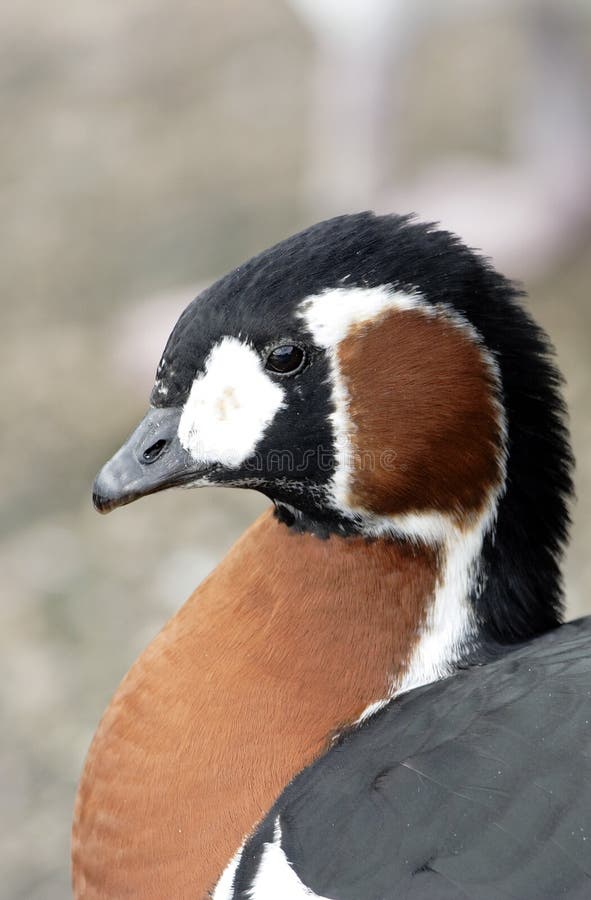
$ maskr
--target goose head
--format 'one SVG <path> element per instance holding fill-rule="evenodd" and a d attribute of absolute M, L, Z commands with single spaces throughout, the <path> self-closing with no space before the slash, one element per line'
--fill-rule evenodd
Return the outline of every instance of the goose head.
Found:
<path fill-rule="evenodd" d="M 408 218 L 364 213 L 324 221 L 259 254 L 205 290 L 185 309 L 168 340 L 158 367 L 148 413 L 128 440 L 99 473 L 94 486 L 94 506 L 103 513 L 151 493 L 173 487 L 228 486 L 256 489 L 269 497 L 285 527 L 326 537 L 332 534 L 427 543 L 442 548 L 468 579 L 474 618 L 494 640 L 512 641 L 544 630 L 558 622 L 560 607 L 559 554 L 567 532 L 571 461 L 557 374 L 548 340 L 523 307 L 517 289 L 454 236 Z"/>

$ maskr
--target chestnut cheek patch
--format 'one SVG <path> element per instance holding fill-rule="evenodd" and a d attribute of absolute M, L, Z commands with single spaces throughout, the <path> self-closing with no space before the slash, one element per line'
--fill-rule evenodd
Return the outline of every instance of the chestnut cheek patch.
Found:
<path fill-rule="evenodd" d="M 344 513 L 365 517 L 369 532 L 395 522 L 405 532 L 437 541 L 448 520 L 469 525 L 492 505 L 503 488 L 505 473 L 505 420 L 497 365 L 470 324 L 448 307 L 429 305 L 417 292 L 396 290 L 388 284 L 370 288 L 340 286 L 308 298 L 301 304 L 300 313 L 318 345 L 324 348 L 330 361 L 333 409 L 331 420 L 337 456 L 332 488 L 332 504 Z"/>
<path fill-rule="evenodd" d="M 396 516 L 410 513 L 433 512 L 445 514 L 456 520 L 481 513 L 495 488 L 502 482 L 504 441 L 498 382 L 492 361 L 469 327 L 449 319 L 444 312 L 416 309 L 389 310 L 375 322 L 354 327 L 338 347 L 337 354 L 341 379 L 348 397 L 348 410 L 354 466 L 350 476 L 348 503 L 381 516 Z"/>

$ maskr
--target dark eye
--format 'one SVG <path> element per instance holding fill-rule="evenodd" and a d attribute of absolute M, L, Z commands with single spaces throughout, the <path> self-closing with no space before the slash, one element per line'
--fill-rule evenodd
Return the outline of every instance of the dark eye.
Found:
<path fill-rule="evenodd" d="M 305 360 L 305 355 L 304 351 L 301 347 L 290 344 L 285 344 L 277 347 L 270 351 L 266 360 L 265 367 L 271 371 L 280 374 L 294 374 L 301 369 Z"/>

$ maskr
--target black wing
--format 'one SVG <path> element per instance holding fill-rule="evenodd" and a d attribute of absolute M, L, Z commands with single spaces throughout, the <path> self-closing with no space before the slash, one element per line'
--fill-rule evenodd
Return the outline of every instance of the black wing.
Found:
<path fill-rule="evenodd" d="M 234 900 L 258 900 L 252 885 L 274 841 L 304 886 L 317 895 L 334 900 L 475 900 L 591 898 L 591 617 L 562 627 L 482 667 L 465 670 L 449 679 L 404 695 L 350 734 L 290 784 L 245 847 L 234 880 Z M 277 899 L 287 896 L 277 882 Z"/>

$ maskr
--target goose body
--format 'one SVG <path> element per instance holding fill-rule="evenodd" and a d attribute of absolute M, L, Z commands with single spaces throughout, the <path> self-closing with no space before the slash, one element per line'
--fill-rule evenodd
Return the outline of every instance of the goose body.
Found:
<path fill-rule="evenodd" d="M 233 889 L 218 893 L 234 898 L 273 897 L 273 883 L 291 885 L 292 892 L 275 896 L 377 900 L 402 897 L 409 900 L 495 900 L 508 897 L 529 900 L 588 897 L 591 874 L 591 788 L 591 653 L 591 618 L 585 618 L 531 641 L 475 671 L 467 669 L 442 682 L 407 693 L 357 729 L 346 734 L 327 754 L 298 776 L 277 801 L 242 851 Z"/>
<path fill-rule="evenodd" d="M 77 898 L 326 898 L 583 897 L 591 881 L 589 760 L 591 756 L 590 621 L 561 626 L 560 557 L 567 531 L 572 462 L 556 370 L 547 339 L 523 308 L 514 286 L 447 233 L 400 217 L 364 214 L 322 222 L 257 256 L 206 290 L 182 314 L 164 350 L 146 418 L 96 478 L 94 504 L 103 512 L 167 487 L 213 485 L 254 488 L 269 496 L 273 506 L 244 535 L 130 669 L 100 723 L 81 778 L 73 826 L 73 885 Z"/>

